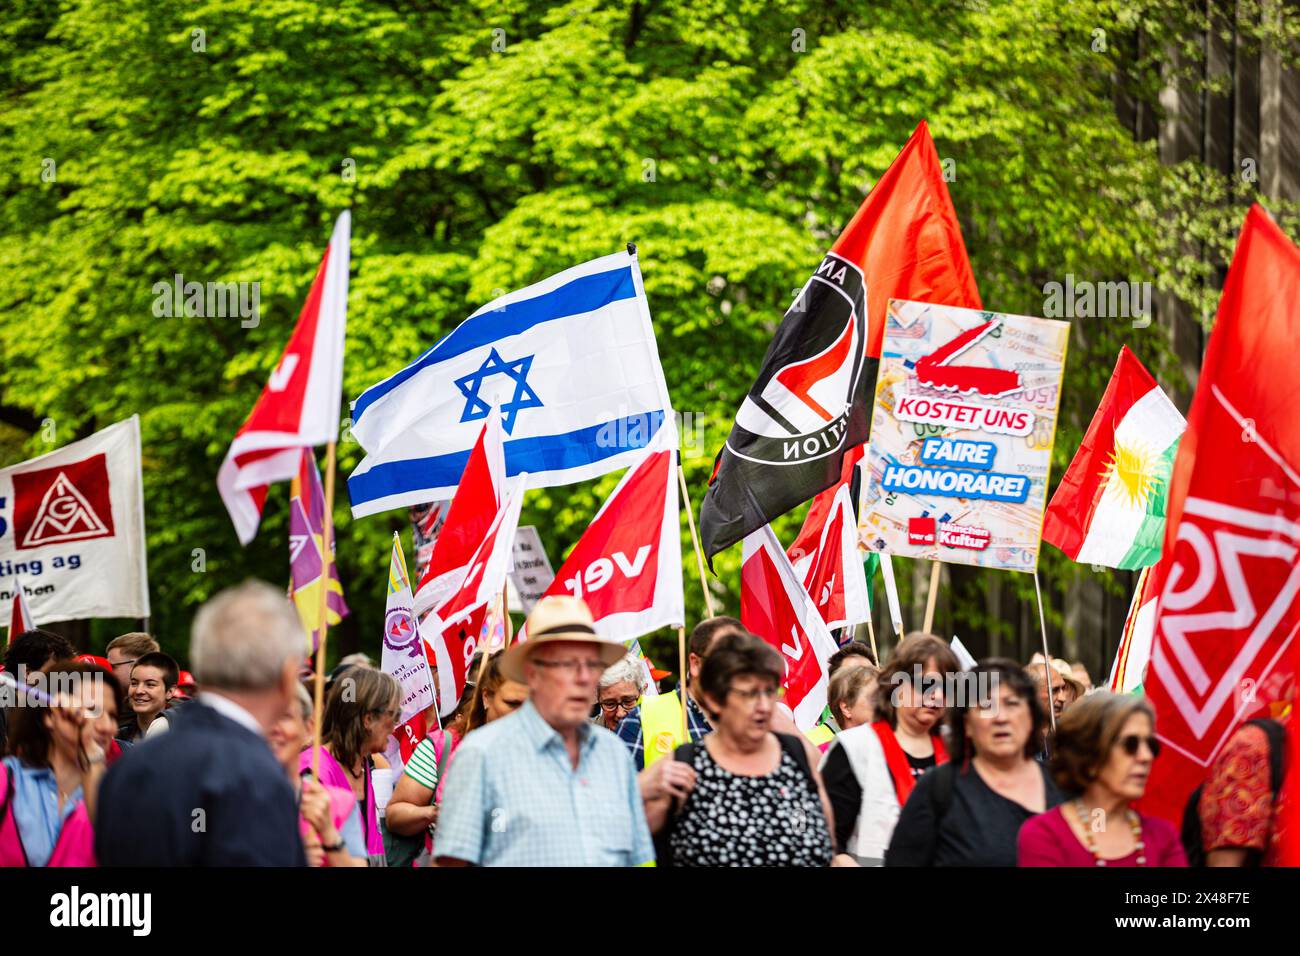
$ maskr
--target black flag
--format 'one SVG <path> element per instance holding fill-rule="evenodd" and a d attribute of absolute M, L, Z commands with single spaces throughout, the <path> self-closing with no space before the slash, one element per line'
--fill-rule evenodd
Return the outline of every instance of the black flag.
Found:
<path fill-rule="evenodd" d="M 858 264 L 829 252 L 785 316 L 766 354 L 761 371 L 740 408 L 725 446 L 719 453 L 700 516 L 703 547 L 711 566 L 712 556 L 834 484 L 840 477 L 844 452 L 867 441 L 878 359 L 866 356 L 867 326 L 864 276 Z"/>

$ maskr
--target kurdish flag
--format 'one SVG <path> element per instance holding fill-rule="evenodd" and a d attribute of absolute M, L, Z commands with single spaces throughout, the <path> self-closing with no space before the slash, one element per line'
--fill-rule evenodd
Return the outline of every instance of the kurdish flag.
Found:
<path fill-rule="evenodd" d="M 1167 491 L 1178 444 L 1187 422 L 1130 350 L 1125 346 L 1086 434 L 1047 508 L 1042 537 L 1077 562 L 1131 570 L 1151 566 L 1159 560 L 1164 539 Z"/>

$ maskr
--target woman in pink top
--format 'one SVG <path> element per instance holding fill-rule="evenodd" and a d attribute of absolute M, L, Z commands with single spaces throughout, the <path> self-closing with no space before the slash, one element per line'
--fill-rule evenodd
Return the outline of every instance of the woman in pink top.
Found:
<path fill-rule="evenodd" d="M 323 744 L 319 752 L 319 782 L 329 787 L 350 790 L 360 806 L 363 835 L 370 866 L 385 866 L 386 857 L 372 782 L 372 771 L 377 766 L 388 767 L 381 754 L 400 719 L 401 686 L 390 674 L 358 665 L 338 678 L 327 699 L 322 721 Z M 314 746 L 309 746 L 299 754 L 299 776 L 311 774 L 316 754 Z"/>
<path fill-rule="evenodd" d="M 9 755 L 0 762 L 0 867 L 96 866 L 92 821 L 106 764 L 106 753 L 117 729 L 118 685 L 112 674 L 91 663 L 55 660 L 41 669 L 38 691 L 57 690 L 55 706 L 45 706 L 45 700 L 30 698 L 10 711 Z"/>
<path fill-rule="evenodd" d="M 1069 707 L 1059 719 L 1052 751 L 1052 770 L 1058 786 L 1079 796 L 1025 822 L 1018 834 L 1018 865 L 1023 866 L 1139 866 L 1184 867 L 1188 864 L 1176 830 L 1168 821 L 1138 813 L 1129 805 L 1143 796 L 1152 766 L 1161 748 L 1154 731 L 1154 711 L 1144 697 L 1097 691 Z"/>

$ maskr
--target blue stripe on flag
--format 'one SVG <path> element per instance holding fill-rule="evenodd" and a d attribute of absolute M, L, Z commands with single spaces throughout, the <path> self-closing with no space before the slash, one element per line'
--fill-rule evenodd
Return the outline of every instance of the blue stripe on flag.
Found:
<path fill-rule="evenodd" d="M 426 368 L 467 352 L 520 333 L 542 323 L 593 311 L 612 302 L 633 298 L 636 294 L 631 266 L 606 272 L 579 277 L 547 293 L 514 302 L 503 307 L 467 319 L 416 361 L 388 379 L 368 389 L 356 400 L 352 419 L 357 423 L 369 406 Z"/>
<path fill-rule="evenodd" d="M 507 476 L 513 476 L 522 472 L 537 473 L 580 467 L 627 451 L 646 446 L 662 424 L 665 412 L 658 410 L 642 414 L 627 416 L 557 435 L 533 437 L 504 441 Z M 389 496 L 412 491 L 453 487 L 457 485 L 468 461 L 470 450 L 461 451 L 424 458 L 400 460 L 378 464 L 363 474 L 352 474 L 347 483 L 353 508 Z M 599 440 L 601 433 L 608 435 L 612 432 L 615 442 Z"/>

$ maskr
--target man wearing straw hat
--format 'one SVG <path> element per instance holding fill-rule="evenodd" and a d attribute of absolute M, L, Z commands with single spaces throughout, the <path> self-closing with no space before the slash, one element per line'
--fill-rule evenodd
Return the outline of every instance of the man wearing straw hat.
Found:
<path fill-rule="evenodd" d="M 603 640 L 596 634 L 591 613 L 582 599 L 557 594 L 537 603 L 527 621 L 528 641 L 507 648 L 501 660 L 501 674 L 530 686 L 530 699 L 516 711 L 474 731 L 461 742 L 448 769 L 433 851 L 438 865 L 531 866 L 632 866 L 655 860 L 632 759 L 613 733 L 588 721 L 601 673 L 625 654 L 622 644 Z"/>

